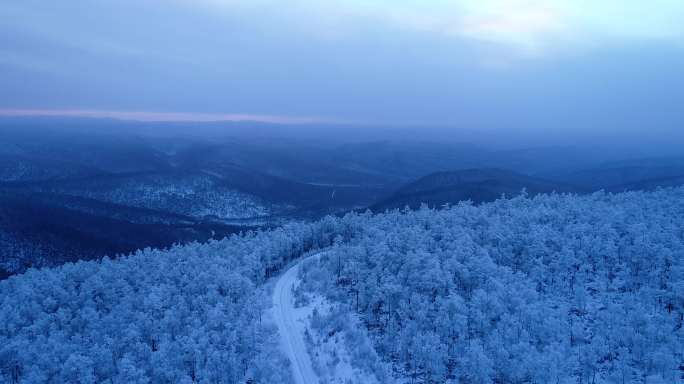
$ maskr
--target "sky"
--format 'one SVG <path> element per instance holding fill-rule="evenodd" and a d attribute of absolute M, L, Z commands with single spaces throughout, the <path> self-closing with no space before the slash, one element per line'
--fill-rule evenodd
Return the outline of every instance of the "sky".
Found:
<path fill-rule="evenodd" d="M 288 0 L 68 0 L 62 1 L 10 0 L 0 3 L 0 115 L 41 115 L 98 116 L 145 120 L 252 120 L 272 122 L 324 122 L 377 125 L 439 125 L 513 133 L 523 130 L 545 135 L 599 131 L 606 135 L 628 132 L 679 132 L 684 116 L 684 3 L 680 0 Z"/>

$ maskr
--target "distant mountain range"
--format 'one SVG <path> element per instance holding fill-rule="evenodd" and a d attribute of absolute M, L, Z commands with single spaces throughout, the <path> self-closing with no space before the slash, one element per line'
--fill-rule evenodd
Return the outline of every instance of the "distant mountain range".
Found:
<path fill-rule="evenodd" d="M 475 203 L 481 203 L 495 200 L 504 196 L 510 197 L 518 195 L 524 190 L 531 195 L 554 192 L 563 193 L 573 193 L 582 192 L 582 189 L 564 184 L 541 179 L 502 169 L 485 168 L 446 172 L 439 172 L 430 174 L 404 186 L 388 198 L 373 205 L 371 209 L 375 211 L 407 207 L 415 209 L 424 203 L 430 207 L 438 207 L 448 204 L 456 204 L 460 201 L 470 200 Z"/>
<path fill-rule="evenodd" d="M 504 196 L 511 197 L 519 194 L 524 190 L 530 195 L 555 192 L 560 193 L 575 193 L 579 194 L 602 190 L 609 192 L 620 192 L 634 190 L 648 190 L 660 187 L 676 187 L 684 184 L 684 158 L 659 158 L 657 159 L 643 159 L 599 164 L 588 169 L 547 173 L 545 177 L 531 176 L 509 170 L 494 168 L 482 168 L 432 173 L 407 184 L 398 189 L 394 193 L 371 206 L 374 211 L 408 207 L 414 209 L 423 204 L 433 207 L 439 207 L 445 204 L 456 204 L 460 201 L 470 200 L 475 203 L 492 201 Z"/>
<path fill-rule="evenodd" d="M 450 141 L 416 141 L 404 135 L 366 138 L 362 128 L 318 127 L 289 127 L 252 124 L 202 124 L 144 123 L 86 119 L 0 119 L 0 275 L 20 272 L 31 266 L 52 266 L 68 261 L 125 253 L 144 247 L 157 247 L 221 237 L 238 231 L 282 224 L 290 220 L 307 220 L 369 208 L 375 211 L 406 207 L 417 208 L 423 203 L 435 207 L 467 200 L 479 203 L 519 194 L 524 188 L 530 194 L 557 192 L 583 193 L 598 190 L 618 191 L 684 184 L 684 158 L 670 157 L 618 161 L 613 155 L 573 148 L 494 149 L 486 146 Z"/>
<path fill-rule="evenodd" d="M 548 176 L 556 180 L 561 180 L 593 190 L 603 189 L 607 191 L 616 192 L 631 190 L 651 189 L 657 187 L 678 186 L 684 183 L 684 158 L 674 157 L 650 158 L 606 163 L 586 169 L 568 172 L 561 172 Z"/>

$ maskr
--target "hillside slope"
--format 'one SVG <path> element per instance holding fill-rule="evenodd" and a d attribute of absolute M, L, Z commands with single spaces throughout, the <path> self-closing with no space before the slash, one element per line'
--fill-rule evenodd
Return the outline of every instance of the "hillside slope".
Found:
<path fill-rule="evenodd" d="M 375 211 L 406 207 L 417 208 L 422 204 L 426 204 L 430 207 L 438 207 L 448 204 L 456 204 L 460 201 L 468 200 L 478 203 L 493 201 L 503 196 L 514 196 L 519 194 L 524 190 L 530 195 L 554 192 L 562 193 L 582 191 L 581 189 L 555 182 L 545 180 L 502 169 L 485 168 L 483 169 L 472 169 L 457 171 L 432 173 L 404 186 L 388 198 L 373 205 L 371 209 Z"/>
<path fill-rule="evenodd" d="M 465 203 L 439 210 L 428 209 L 380 214 L 350 214 L 340 218 L 328 217 L 314 223 L 293 223 L 277 229 L 159 251 L 149 249 L 118 260 L 69 264 L 53 269 L 33 270 L 0 282 L 0 375 L 0 382 L 197 382 L 236 383 L 252 379 L 262 383 L 289 383 L 284 355 L 278 353 L 274 327 L 260 321 L 271 300 L 267 283 L 293 261 L 315 249 L 329 248 L 324 255 L 302 267 L 296 297 L 322 296 L 332 305 L 329 315 L 312 316 L 309 333 L 328 338 L 348 332 L 352 324 L 363 328 L 373 345 L 347 339 L 344 344 L 362 346 L 348 354 L 350 367 L 371 367 L 389 382 L 459 383 L 602 382 L 681 382 L 684 340 L 684 187 L 654 191 L 613 194 L 520 196 L 475 206 Z"/>
<path fill-rule="evenodd" d="M 554 180 L 563 181 L 584 187 L 593 190 L 603 189 L 609 191 L 619 192 L 627 190 L 633 190 L 652 189 L 658 187 L 670 187 L 684 184 L 684 158 L 678 157 L 662 157 L 660 158 L 643 158 L 631 160 L 616 161 L 598 164 L 590 168 L 573 171 L 557 172 L 548 173 L 545 177 Z"/>
<path fill-rule="evenodd" d="M 579 195 L 542 195 L 532 198 L 520 197 L 479 205 L 463 204 L 440 210 L 396 211 L 374 217 L 366 214 L 346 219 L 346 225 L 360 232 L 348 232 L 344 242 L 301 273 L 303 289 L 337 303 L 342 312 L 358 318 L 374 341 L 375 352 L 391 365 L 392 376 L 401 381 L 431 383 L 497 383 L 646 382 L 675 383 L 684 379 L 684 282 L 684 188 L 650 192 Z M 330 318 L 324 329 L 333 334 L 345 326 Z"/>
<path fill-rule="evenodd" d="M 149 209 L 132 207 L 85 198 L 66 195 L 36 193 L 26 194 L 19 190 L 0 188 L 0 279 L 15 273 L 20 273 L 31 267 L 53 267 L 65 262 L 96 259 L 106 255 L 111 257 L 121 254 L 126 254 L 145 247 L 165 248 L 177 243 L 186 243 L 224 237 L 230 234 L 251 229 L 250 227 L 228 225 L 218 222 L 198 220 L 192 217 Z"/>

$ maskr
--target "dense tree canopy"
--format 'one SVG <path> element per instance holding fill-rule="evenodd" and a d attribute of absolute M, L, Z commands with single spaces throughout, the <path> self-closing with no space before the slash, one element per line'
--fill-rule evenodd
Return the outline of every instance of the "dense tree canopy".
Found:
<path fill-rule="evenodd" d="M 252 377 L 260 382 L 289 383 L 289 370 L 277 350 L 275 329 L 261 322 L 262 312 L 268 307 L 261 286 L 265 280 L 287 262 L 309 250 L 330 245 L 333 227 L 328 219 L 312 225 L 292 224 L 276 230 L 235 236 L 219 241 L 175 247 L 167 251 L 147 249 L 116 260 L 105 259 L 99 262 L 80 262 L 53 269 L 33 270 L 0 283 L 0 382 L 19 383 L 180 383 L 189 382 L 212 383 L 238 383 Z"/>
<path fill-rule="evenodd" d="M 346 225 L 357 230 L 338 241 L 336 249 L 303 270 L 304 288 L 344 304 L 360 317 L 372 336 L 377 352 L 394 366 L 396 377 L 406 376 L 425 382 L 498 383 L 592 383 L 677 382 L 681 380 L 684 344 L 684 188 L 647 193 L 597 194 L 582 197 L 558 195 L 516 198 L 478 206 L 465 203 L 440 210 L 422 209 L 413 213 L 397 211 L 375 216 L 365 215 L 347 216 Z"/>
<path fill-rule="evenodd" d="M 479 206 L 466 203 L 438 210 L 394 211 L 378 215 L 365 213 L 307 223 L 293 223 L 274 230 L 237 235 L 218 241 L 174 247 L 168 250 L 145 250 L 114 260 L 68 264 L 55 269 L 33 270 L 0 282 L 0 382 L 19 383 L 236 383 L 251 380 L 261 383 L 289 383 L 287 364 L 277 350 L 277 332 L 262 320 L 269 294 L 264 284 L 293 260 L 316 249 L 332 248 L 301 271 L 300 294 L 323 294 L 370 334 L 373 355 L 394 369 L 386 378 L 429 383 L 634 383 L 672 383 L 681 380 L 684 354 L 684 188 L 654 191 L 616 194 L 522 196 Z"/>

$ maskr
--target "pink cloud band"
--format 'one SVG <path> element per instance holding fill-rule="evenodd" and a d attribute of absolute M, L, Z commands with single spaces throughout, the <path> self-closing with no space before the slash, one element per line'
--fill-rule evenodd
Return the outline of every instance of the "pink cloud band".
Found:
<path fill-rule="evenodd" d="M 317 118 L 309 117 L 300 117 L 269 115 L 247 114 L 222 114 L 200 113 L 157 112 L 139 111 L 118 111 L 96 110 L 66 109 L 0 109 L 0 116 L 9 117 L 74 117 L 97 118 L 108 118 L 146 122 L 258 122 L 280 124 L 301 124 L 330 122 L 334 121 Z"/>

